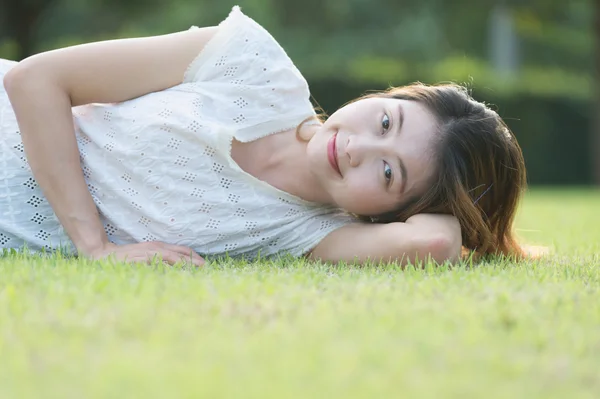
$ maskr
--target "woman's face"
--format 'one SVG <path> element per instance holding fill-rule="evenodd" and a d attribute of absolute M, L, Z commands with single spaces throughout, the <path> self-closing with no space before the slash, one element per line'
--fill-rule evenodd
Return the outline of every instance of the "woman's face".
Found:
<path fill-rule="evenodd" d="M 334 204 L 350 212 L 365 216 L 373 216 L 394 210 L 405 200 L 426 190 L 428 181 L 434 172 L 432 164 L 431 146 L 436 130 L 436 121 L 427 109 L 419 103 L 414 101 L 384 98 L 377 97 L 360 100 L 343 107 L 330 116 L 309 141 L 307 151 L 311 171 Z"/>

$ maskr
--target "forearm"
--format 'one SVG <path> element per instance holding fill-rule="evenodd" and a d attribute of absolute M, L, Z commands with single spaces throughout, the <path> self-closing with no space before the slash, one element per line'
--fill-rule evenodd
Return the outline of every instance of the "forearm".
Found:
<path fill-rule="evenodd" d="M 79 158 L 79 153 L 75 137 L 70 98 L 67 93 L 49 79 L 13 76 L 8 73 L 4 83 L 19 124 L 26 157 L 36 180 L 61 223 L 80 254 L 88 254 L 101 247 L 108 241 L 96 207 L 85 182 Z"/>
<path fill-rule="evenodd" d="M 326 261 L 337 262 L 341 261 L 357 263 L 364 263 L 369 261 L 382 262 L 398 262 L 402 264 L 430 258 L 440 263 L 447 260 L 455 261 L 459 258 L 461 245 L 460 227 L 455 217 L 448 215 L 419 214 L 408 219 L 405 223 L 399 222 L 384 224 L 357 223 L 344 226 L 332 232 L 319 243 L 308 256 L 312 259 L 320 259 Z"/>

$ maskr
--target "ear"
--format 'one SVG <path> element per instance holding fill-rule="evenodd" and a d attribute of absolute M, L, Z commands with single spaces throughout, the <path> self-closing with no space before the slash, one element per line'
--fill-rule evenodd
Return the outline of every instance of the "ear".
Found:
<path fill-rule="evenodd" d="M 322 125 L 319 120 L 315 117 L 311 116 L 301 122 L 297 128 L 296 133 L 298 138 L 303 141 L 306 142 L 310 141 Z"/>

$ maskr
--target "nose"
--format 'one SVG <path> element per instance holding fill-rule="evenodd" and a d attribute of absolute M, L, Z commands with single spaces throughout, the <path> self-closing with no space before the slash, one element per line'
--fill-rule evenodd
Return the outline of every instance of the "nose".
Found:
<path fill-rule="evenodd" d="M 350 166 L 355 167 L 360 165 L 366 158 L 374 156 L 382 151 L 385 151 L 385 143 L 381 140 L 377 140 L 373 137 L 366 137 L 359 135 L 352 135 L 348 137 L 347 144 L 345 148 L 345 152 L 348 157 Z"/>

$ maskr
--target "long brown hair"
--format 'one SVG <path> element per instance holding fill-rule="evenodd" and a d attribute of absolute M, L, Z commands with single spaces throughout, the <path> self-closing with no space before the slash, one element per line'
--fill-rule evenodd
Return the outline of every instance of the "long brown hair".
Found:
<path fill-rule="evenodd" d="M 433 143 L 434 175 L 426 191 L 404 201 L 395 211 L 380 215 L 376 218 L 360 217 L 366 221 L 386 222 L 406 221 L 409 217 L 419 213 L 448 213 L 456 216 L 461 226 L 463 247 L 478 255 L 503 254 L 509 256 L 521 257 L 525 254 L 514 238 L 513 224 L 518 204 L 526 185 L 525 165 L 521 149 L 512 133 L 499 115 L 484 104 L 473 99 L 466 88 L 455 84 L 428 85 L 417 83 L 411 85 L 390 89 L 386 91 L 366 95 L 355 100 L 376 97 L 381 97 L 417 101 L 426 107 L 436 119 L 439 131 Z"/>

